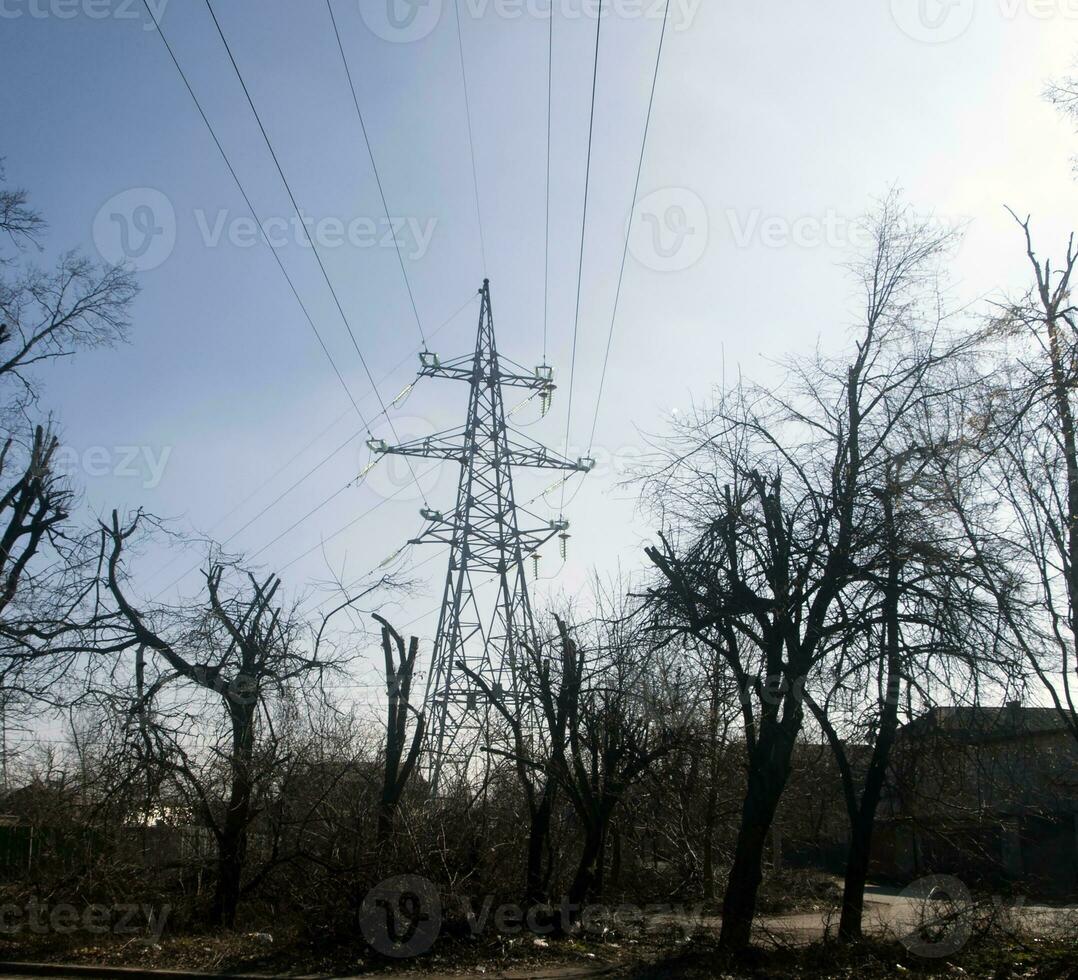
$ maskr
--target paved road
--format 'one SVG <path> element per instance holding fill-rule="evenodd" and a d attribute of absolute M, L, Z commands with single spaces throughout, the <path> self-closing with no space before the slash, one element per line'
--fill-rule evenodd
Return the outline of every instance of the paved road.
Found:
<path fill-rule="evenodd" d="M 953 918 L 954 908 L 944 897 L 935 895 L 911 894 L 906 890 L 869 885 L 865 894 L 864 928 L 867 934 L 879 935 L 910 936 L 923 921 L 936 922 L 940 928 L 952 924 L 956 940 L 960 935 L 963 924 L 968 926 L 971 919 Z M 1015 928 L 1049 938 L 1078 939 L 1078 906 L 1063 907 L 1027 904 L 997 897 L 991 903 L 991 912 L 1002 927 Z M 770 933 L 787 941 L 807 943 L 821 939 L 829 926 L 833 932 L 838 926 L 838 910 L 830 914 L 817 912 L 759 918 L 757 929 L 763 939 Z M 720 928 L 721 919 L 705 920 L 713 928 Z M 975 914 L 978 921 L 990 911 L 985 908 Z"/>

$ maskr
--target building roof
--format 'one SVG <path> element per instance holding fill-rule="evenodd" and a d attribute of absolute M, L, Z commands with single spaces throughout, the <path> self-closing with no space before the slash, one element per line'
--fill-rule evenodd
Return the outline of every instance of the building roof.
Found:
<path fill-rule="evenodd" d="M 1008 738 L 1063 733 L 1070 730 L 1064 719 L 1054 707 L 1033 707 L 1013 703 L 1001 706 L 937 706 L 903 727 L 902 732 L 910 736 L 940 734 L 979 739 Z"/>

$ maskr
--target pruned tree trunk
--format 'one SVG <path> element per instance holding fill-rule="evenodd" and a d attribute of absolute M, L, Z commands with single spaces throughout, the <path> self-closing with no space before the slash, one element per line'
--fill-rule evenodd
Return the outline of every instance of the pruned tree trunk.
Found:
<path fill-rule="evenodd" d="M 385 757 L 382 788 L 377 809 L 376 838 L 379 846 L 387 844 L 393 832 L 395 815 L 406 787 L 417 765 L 425 729 L 425 714 L 416 711 L 411 703 L 411 690 L 418 650 L 418 637 L 411 637 L 406 653 L 403 637 L 381 616 L 375 615 L 374 619 L 382 626 L 382 641 L 385 664 L 388 700 Z M 408 716 L 410 711 L 417 716 L 410 743 L 408 737 Z M 394 645 L 397 652 L 396 663 L 394 659 Z"/>

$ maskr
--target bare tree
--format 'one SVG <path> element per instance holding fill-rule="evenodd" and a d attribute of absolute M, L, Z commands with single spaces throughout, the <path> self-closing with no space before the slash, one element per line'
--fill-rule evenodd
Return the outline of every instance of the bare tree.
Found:
<path fill-rule="evenodd" d="M 327 672 L 340 668 L 342 657 L 325 657 L 324 642 L 329 619 L 361 597 L 348 598 L 324 618 L 309 643 L 305 641 L 306 624 L 283 611 L 279 601 L 280 579 L 272 575 L 261 579 L 224 560 L 213 560 L 204 573 L 205 598 L 197 608 L 177 615 L 167 610 L 138 608 L 129 595 L 123 560 L 125 547 L 142 529 L 146 518 L 140 511 L 124 526 L 114 510 L 109 524 L 101 523 L 101 550 L 106 585 L 120 616 L 107 624 L 108 643 L 124 642 L 135 652 L 132 718 L 136 723 L 137 745 L 147 761 L 160 767 L 189 791 L 194 807 L 216 838 L 218 874 L 210 921 L 232 927 L 243 890 L 250 830 L 258 814 L 258 795 L 272 782 L 282 761 L 269 707 L 271 693 L 283 696 L 302 685 L 318 684 Z M 191 714 L 190 696 L 177 693 L 171 703 L 165 698 L 175 682 L 204 691 L 223 710 L 226 734 L 222 748 L 209 755 L 224 762 L 223 794 L 215 794 L 213 773 L 200 764 L 197 741 L 189 737 L 189 725 L 199 717 Z M 235 577 L 246 584 L 226 589 L 226 580 Z"/>
<path fill-rule="evenodd" d="M 1073 123 L 1078 123 L 1078 74 L 1073 72 L 1058 80 L 1049 82 L 1045 89 L 1044 95 L 1048 102 L 1054 106 L 1067 118 Z M 1076 169 L 1078 169 L 1078 160 L 1076 160 Z"/>
<path fill-rule="evenodd" d="M 839 773 L 851 833 L 838 937 L 849 942 L 861 939 L 864 893 L 868 875 L 876 817 L 886 783 L 901 719 L 910 720 L 942 697 L 954 701 L 976 697 L 982 686 L 1008 686 L 1020 675 L 1009 639 L 1002 633 L 995 605 L 980 583 L 979 564 L 969 553 L 962 530 L 950 511 L 948 492 L 963 485 L 942 481 L 936 467 L 949 477 L 963 465 L 961 459 L 976 461 L 960 439 L 912 446 L 889 462 L 879 494 L 878 554 L 873 562 L 867 555 L 862 574 L 841 599 L 847 627 L 838 637 L 832 660 L 806 689 L 806 702 L 830 745 Z M 932 399 L 927 422 L 949 414 Z"/>
<path fill-rule="evenodd" d="M 18 408 L 37 398 L 38 391 L 31 371 L 46 362 L 70 356 L 80 349 L 114 344 L 126 337 L 130 307 L 138 289 L 131 271 L 118 266 L 100 266 L 74 252 L 65 252 L 52 270 L 44 270 L 26 262 L 17 268 L 16 256 L 0 257 L 0 355 L 0 382 L 15 381 L 19 390 L 11 394 Z M 3 172 L 0 168 L 0 229 L 18 248 L 35 243 L 45 221 L 28 205 L 26 191 L 3 187 Z"/>
<path fill-rule="evenodd" d="M 584 653 L 572 638 L 564 620 L 555 616 L 558 638 L 548 646 L 555 646 L 558 652 L 556 660 L 544 646 L 523 648 L 523 662 L 518 665 L 520 687 L 525 693 L 524 700 L 513 698 L 510 692 L 492 687 L 483 677 L 460 661 L 459 667 L 478 687 L 507 725 L 511 736 L 510 756 L 528 809 L 529 825 L 524 881 L 524 900 L 528 908 L 541 904 L 546 898 L 547 875 L 544 870 L 544 857 L 547 850 L 559 781 L 568 768 L 566 753 L 570 720 L 579 710 L 584 672 Z M 492 745 L 487 751 L 501 751 Z"/>
<path fill-rule="evenodd" d="M 7 618 L 5 614 L 18 595 L 31 561 L 46 542 L 56 544 L 62 528 L 69 516 L 73 495 L 60 475 L 56 474 L 53 461 L 58 442 L 54 435 L 44 427 L 37 425 L 25 465 L 0 498 L 0 631 L 4 630 Z M 0 452 L 0 480 L 4 479 L 6 469 L 13 446 L 13 439 L 9 438 Z"/>
<path fill-rule="evenodd" d="M 731 745 L 730 730 L 736 723 L 737 713 L 729 710 L 730 705 L 737 703 L 739 692 L 732 698 L 730 679 L 722 659 L 710 651 L 711 668 L 708 686 L 708 719 L 705 743 L 707 747 L 707 794 L 703 827 L 703 860 L 701 869 L 704 899 L 712 902 L 715 896 L 716 834 L 720 814 L 730 803 L 729 794 L 723 794 L 724 776 L 729 770 Z M 737 762 L 741 761 L 739 751 Z"/>
<path fill-rule="evenodd" d="M 848 362 L 818 358 L 791 362 L 785 385 L 769 388 L 744 382 L 716 396 L 715 405 L 678 423 L 647 489 L 661 509 L 666 529 L 647 554 L 660 574 L 650 596 L 659 627 L 688 633 L 724 659 L 739 688 L 748 757 L 748 777 L 739 833 L 723 905 L 722 944 L 734 950 L 748 946 L 768 833 L 789 774 L 794 745 L 803 723 L 806 689 L 831 654 L 846 625 L 841 599 L 879 549 L 872 514 L 879 510 L 876 495 L 902 422 L 925 398 L 924 381 L 934 367 L 953 356 L 954 346 L 941 337 L 942 318 L 936 285 L 937 266 L 955 236 L 915 217 L 893 193 L 870 218 L 874 247 L 853 270 L 864 293 L 864 321 Z"/>
<path fill-rule="evenodd" d="M 583 828 L 583 843 L 576 870 L 569 888 L 569 902 L 578 904 L 603 894 L 606 849 L 613 818 L 631 788 L 657 761 L 683 742 L 688 718 L 681 704 L 671 702 L 671 691 L 663 687 L 662 678 L 640 620 L 621 604 L 608 615 L 601 615 L 590 630 L 589 650 L 581 663 L 590 665 L 581 681 L 578 698 L 567 699 L 567 753 L 554 760 L 556 776 L 569 799 Z"/>
<path fill-rule="evenodd" d="M 1075 399 L 1078 384 L 1078 314 L 1070 295 L 1078 254 L 1072 234 L 1059 265 L 1038 256 L 1029 219 L 1017 219 L 1034 285 L 1023 297 L 1002 304 L 989 329 L 997 345 L 976 409 L 982 428 L 979 444 L 984 459 L 977 473 L 978 503 L 956 499 L 952 502 L 981 565 L 984 583 L 996 600 L 1014 641 L 1043 691 L 1047 693 L 1068 730 L 1078 740 L 1078 440 Z"/>
<path fill-rule="evenodd" d="M 25 189 L 5 187 L 5 174 L 2 157 L 0 159 L 0 232 L 6 234 L 13 243 L 20 248 L 36 244 L 38 234 L 43 230 L 45 223 L 43 217 L 29 205 L 29 195 Z M 0 262 L 9 262 L 10 259 L 0 259 Z"/>
<path fill-rule="evenodd" d="M 0 232 L 16 248 L 13 255 L 0 254 L 0 428 L 0 573 L 0 695 L 7 706 L 15 695 L 20 702 L 32 701 L 48 694 L 50 662 L 56 676 L 78 651 L 81 644 L 70 637 L 73 613 L 92 590 L 92 576 L 83 575 L 89 554 L 82 537 L 69 521 L 76 496 L 57 462 L 58 439 L 53 422 L 34 424 L 29 409 L 39 394 L 34 370 L 83 348 L 110 344 L 125 338 L 130 307 L 137 290 L 133 276 L 121 267 L 100 267 L 70 251 L 48 272 L 20 259 L 27 248 L 36 246 L 45 221 L 29 204 L 26 191 L 5 186 L 0 165 Z M 31 669 L 41 675 L 31 680 Z"/>

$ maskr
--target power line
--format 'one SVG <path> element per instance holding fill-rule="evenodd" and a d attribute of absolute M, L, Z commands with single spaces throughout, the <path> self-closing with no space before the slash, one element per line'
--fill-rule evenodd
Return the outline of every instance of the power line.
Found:
<path fill-rule="evenodd" d="M 565 454 L 568 454 L 569 441 L 572 413 L 582 285 L 582 274 L 589 196 L 597 85 L 597 78 L 602 18 L 602 0 L 599 1 L 597 10 L 595 48 L 593 71 L 584 196 L 579 256 L 574 326 L 571 353 L 570 374 L 565 437 Z M 563 484 L 562 493 L 562 507 L 564 507 L 565 489 Z"/>
<path fill-rule="evenodd" d="M 300 518 L 294 522 L 261 548 L 250 556 L 251 561 L 257 557 L 301 525 L 312 516 L 324 508 L 352 486 L 354 481 L 349 481 Z"/>
<path fill-rule="evenodd" d="M 353 480 L 338 489 L 278 534 L 271 540 L 249 556 L 250 561 L 255 559 L 327 506 L 357 482 Z M 385 504 L 399 496 L 411 484 L 407 484 L 359 515 L 342 528 L 276 570 L 278 574 L 315 550 L 327 541 L 339 535 L 364 519 Z M 312 470 L 277 497 L 274 501 L 221 544 L 226 544 L 266 513 L 273 506 L 308 478 L 315 471 Z M 197 563 L 159 592 L 158 596 L 179 582 L 198 567 Z M 328 461 L 342 449 L 343 444 L 326 457 L 314 468 L 315 470 Z M 426 476 L 433 471 L 433 467 L 424 472 Z M 353 436 L 344 445 L 354 440 L 357 436 Z"/>
<path fill-rule="evenodd" d="M 255 221 L 262 228 L 263 223 L 205 111 L 186 75 L 147 0 L 141 0 L 164 44 L 169 55 L 196 107 L 198 112 Z M 304 315 L 321 348 L 332 367 L 351 404 L 366 428 L 367 423 L 350 389 L 297 290 L 276 249 L 266 241 L 268 248 Z"/>
<path fill-rule="evenodd" d="M 219 526 L 255 496 L 319 439 L 339 423 L 344 416 L 342 415 L 318 434 L 314 439 L 307 442 L 302 449 L 295 453 L 283 464 L 261 485 L 210 527 L 210 531 Z M 290 492 L 307 479 L 331 458 L 336 455 L 354 440 L 354 436 L 334 450 L 324 459 L 311 468 L 287 490 L 283 492 L 246 524 L 227 538 L 223 543 L 226 544 L 264 515 Z M 474 293 L 449 317 L 432 332 L 431 337 L 436 336 L 477 300 Z M 157 593 L 156 598 L 185 578 L 200 565 L 196 563 Z M 412 351 L 393 366 L 382 378 L 382 382 L 390 379 L 416 351 Z M 155 573 L 160 574 L 168 569 L 180 558 L 179 554 Z"/>
<path fill-rule="evenodd" d="M 223 541 L 222 545 L 227 544 L 257 521 L 285 497 L 358 437 L 358 432 L 337 447 L 260 511 L 244 525 Z M 283 571 L 325 543 L 352 527 L 380 508 L 385 503 L 398 497 L 409 486 L 406 485 L 364 512 L 321 542 L 277 569 L 278 574 Z M 298 520 L 253 554 L 251 558 L 257 557 L 275 543 L 304 523 L 335 499 L 346 489 L 356 482 L 352 481 L 343 488 L 337 491 Z M 181 581 L 198 568 L 200 563 L 196 563 L 156 593 L 155 599 Z M 474 301 L 474 295 L 448 319 L 433 332 L 432 336 L 436 335 Z M 430 474 L 437 467 L 432 467 L 423 473 L 424 477 Z M 403 360 L 392 370 L 394 371 L 401 366 Z M 252 495 L 245 499 L 251 499 Z"/>
<path fill-rule="evenodd" d="M 219 153 L 256 223 L 261 227 L 263 223 L 240 178 L 179 61 L 175 52 L 163 31 L 151 7 L 143 0 L 143 5 L 156 28 L 173 64 L 176 69 Z M 322 337 L 276 249 L 266 242 L 271 254 L 305 317 L 320 346 L 331 365 L 353 408 L 366 430 L 370 431 L 370 424 L 360 409 L 357 402 Z M 259 487 L 234 507 L 213 526 L 218 526 L 255 496 L 263 488 Z M 476 299 L 473 294 L 463 305 L 434 331 L 436 335 Z M 271 476 L 271 481 L 293 462 L 307 447 L 295 454 Z M 341 420 L 339 416 L 333 423 L 319 434 L 318 439 Z M 187 571 L 173 585 L 192 571 Z M 377 397 L 377 386 L 372 386 Z M 403 359 L 393 371 L 403 364 Z M 391 375 L 392 370 L 383 381 Z M 173 561 L 164 567 L 169 567 Z"/>
<path fill-rule="evenodd" d="M 367 378 L 383 412 L 387 411 L 369 366 L 359 346 L 350 322 L 326 268 L 316 241 L 306 232 L 302 217 L 302 212 L 250 93 L 240 69 L 214 10 L 211 0 L 204 0 L 225 50 L 284 186 L 313 252 L 322 274 L 355 349 Z M 425 495 L 415 476 L 414 470 L 409 462 L 409 469 L 425 502 Z M 390 426 L 396 436 L 394 423 L 389 419 Z"/>
<path fill-rule="evenodd" d="M 548 30 L 547 126 L 546 127 L 546 188 L 544 268 L 543 354 L 543 364 L 547 363 L 549 310 L 549 260 L 550 226 L 551 148 L 553 35 L 554 6 L 551 2 Z"/>
<path fill-rule="evenodd" d="M 221 545 L 226 545 L 237 537 L 294 490 L 300 486 L 316 472 L 328 463 L 340 452 L 355 441 L 362 434 L 357 432 L 333 449 L 305 474 L 283 491 L 260 511 L 223 541 Z"/>
<path fill-rule="evenodd" d="M 608 334 L 596 400 L 596 405 L 588 445 L 589 456 L 593 446 L 597 424 L 605 383 L 629 250 L 630 234 L 638 198 L 660 67 L 668 19 L 670 2 L 667 0 L 658 46 L 655 65 L 633 194 L 632 203 L 626 233 L 610 326 Z"/>
<path fill-rule="evenodd" d="M 459 11 L 459 0 L 454 0 L 454 9 L 465 104 L 468 136 L 479 237 L 482 262 L 484 277 L 487 273 L 487 265 L 481 208 L 478 184 L 470 102 L 464 56 L 460 16 Z"/>
<path fill-rule="evenodd" d="M 357 439 L 363 433 L 357 432 L 352 435 L 301 477 L 282 492 L 246 523 L 221 542 L 222 547 L 233 541 L 236 537 L 257 521 L 346 447 Z M 195 564 L 182 573 L 178 577 L 158 591 L 156 598 L 180 582 L 199 567 L 200 561 Z"/>
<path fill-rule="evenodd" d="M 362 433 L 356 433 L 325 457 L 303 476 L 292 484 L 246 523 L 221 543 L 222 547 L 227 544 L 262 517 L 290 493 L 297 488 L 345 447 L 356 439 Z M 251 559 L 256 557 L 323 508 L 352 485 L 356 481 L 351 481 L 304 516 L 252 555 Z M 180 582 L 198 568 L 201 562 L 197 562 L 174 580 L 158 591 L 154 598 L 156 599 Z"/>
<path fill-rule="evenodd" d="M 401 554 L 409 546 L 407 545 L 395 554 L 390 556 L 360 575 L 347 585 L 342 587 L 342 593 L 347 596 L 348 592 L 364 581 L 380 568 Z M 433 551 L 427 558 L 411 567 L 412 572 L 448 554 L 448 548 Z M 308 609 L 301 610 L 303 615 L 308 615 L 321 609 L 331 601 L 335 601 L 337 597 L 327 597 Z M 430 612 L 437 612 L 440 607 L 440 606 Z M 422 616 L 430 615 L 432 613 L 426 613 Z"/>
<path fill-rule="evenodd" d="M 404 486 L 387 496 L 328 536 L 321 539 L 319 543 L 306 550 L 277 569 L 278 574 L 290 567 L 330 541 L 339 536 L 376 511 L 402 494 L 408 486 Z M 423 476 L 428 475 L 436 470 L 438 463 L 424 471 Z"/>
<path fill-rule="evenodd" d="M 427 348 L 427 339 L 424 333 L 413 292 L 389 210 L 387 201 L 360 105 L 356 88 L 332 7 L 331 0 L 325 0 L 346 74 L 361 129 L 383 205 L 389 229 L 392 235 L 396 252 L 411 305 L 424 347 Z"/>
<path fill-rule="evenodd" d="M 236 504 L 226 513 L 215 521 L 206 531 L 207 535 L 219 527 L 255 497 L 266 487 L 285 471 L 324 436 L 337 426 L 351 412 L 347 409 L 315 436 L 304 441 L 304 445 L 290 456 L 285 462 L 281 463 L 263 483 Z M 182 553 L 177 553 L 172 559 L 153 573 L 155 577 L 164 573 L 176 563 L 182 557 Z M 189 574 L 189 570 L 183 577 Z"/>

